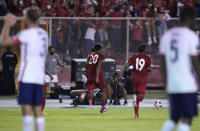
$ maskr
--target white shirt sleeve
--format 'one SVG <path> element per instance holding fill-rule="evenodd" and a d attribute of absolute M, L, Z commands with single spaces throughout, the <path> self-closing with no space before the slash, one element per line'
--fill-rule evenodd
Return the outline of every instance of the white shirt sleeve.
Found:
<path fill-rule="evenodd" d="M 164 34 L 160 39 L 159 51 L 159 55 L 160 54 L 164 55 L 165 53 L 166 48 L 165 47 L 165 43 L 164 36 L 165 38 Z"/>
<path fill-rule="evenodd" d="M 198 55 L 199 39 L 198 37 L 195 33 L 194 36 L 193 34 L 191 38 L 190 36 L 191 43 L 190 41 L 191 44 L 189 44 L 189 53 L 191 56 L 195 56 Z"/>
<path fill-rule="evenodd" d="M 26 35 L 25 31 L 20 31 L 22 32 L 19 32 L 16 36 L 19 40 L 21 44 L 25 44 L 27 39 L 28 39 L 26 36 Z"/>

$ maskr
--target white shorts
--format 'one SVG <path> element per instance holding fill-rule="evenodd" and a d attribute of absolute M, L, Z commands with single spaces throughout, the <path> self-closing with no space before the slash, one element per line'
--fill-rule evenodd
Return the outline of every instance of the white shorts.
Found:
<path fill-rule="evenodd" d="M 48 75 L 45 75 L 45 82 L 48 83 L 53 83 L 58 82 L 58 78 L 57 75 L 52 75 L 53 79 L 52 81 Z"/>

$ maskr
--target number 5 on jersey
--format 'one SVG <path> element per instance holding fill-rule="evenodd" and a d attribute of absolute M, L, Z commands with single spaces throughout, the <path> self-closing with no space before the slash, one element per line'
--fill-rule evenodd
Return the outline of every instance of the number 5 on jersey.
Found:
<path fill-rule="evenodd" d="M 144 69 L 145 64 L 145 60 L 143 59 L 136 58 L 136 70 L 141 71 L 142 71 L 143 67 Z"/>
<path fill-rule="evenodd" d="M 96 55 L 92 55 L 89 57 L 91 57 L 89 61 L 89 64 L 96 64 L 98 60 L 98 56 L 99 57 L 96 53 Z"/>

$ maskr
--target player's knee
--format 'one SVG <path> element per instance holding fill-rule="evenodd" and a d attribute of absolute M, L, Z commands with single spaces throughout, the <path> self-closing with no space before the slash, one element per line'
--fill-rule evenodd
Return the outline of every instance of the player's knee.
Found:
<path fill-rule="evenodd" d="M 137 101 L 142 101 L 144 97 L 140 95 L 139 94 L 136 98 Z"/>

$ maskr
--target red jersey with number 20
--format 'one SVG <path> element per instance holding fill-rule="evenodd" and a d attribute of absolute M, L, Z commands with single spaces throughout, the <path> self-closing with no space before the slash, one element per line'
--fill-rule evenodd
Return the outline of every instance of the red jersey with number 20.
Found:
<path fill-rule="evenodd" d="M 142 81 L 146 82 L 147 81 L 148 69 L 149 67 L 150 69 L 151 63 L 151 58 L 145 54 L 139 53 L 140 54 L 135 54 L 130 57 L 128 61 L 129 66 L 130 65 L 133 65 L 134 67 L 133 72 L 132 70 L 132 74 L 131 76 L 133 80 L 141 81 L 142 83 Z"/>
<path fill-rule="evenodd" d="M 92 52 L 92 53 L 88 55 L 87 60 L 87 65 L 86 70 L 88 81 L 93 82 L 97 81 L 96 80 L 96 74 L 97 66 L 99 62 L 100 61 L 104 61 L 105 58 L 103 57 L 105 56 L 97 52 Z M 102 70 L 103 64 L 100 70 L 100 74 L 99 78 L 101 82 L 101 78 L 102 80 L 103 78 Z"/>

